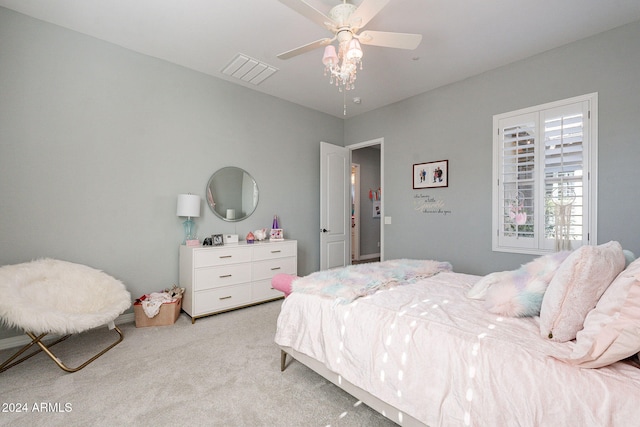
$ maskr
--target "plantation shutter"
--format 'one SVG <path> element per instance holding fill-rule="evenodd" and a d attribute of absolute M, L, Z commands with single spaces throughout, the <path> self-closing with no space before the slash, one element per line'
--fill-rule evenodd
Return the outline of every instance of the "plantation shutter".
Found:
<path fill-rule="evenodd" d="M 495 184 L 493 192 L 493 250 L 539 254 L 562 250 L 572 250 L 595 240 L 596 191 L 595 174 L 596 170 L 595 159 L 589 158 L 597 152 L 597 138 L 595 116 L 597 109 L 597 93 L 494 116 L 494 176 Z"/>
<path fill-rule="evenodd" d="M 537 115 L 533 114 L 520 115 L 500 121 L 499 129 L 500 139 L 500 154 L 501 162 L 499 182 L 500 228 L 499 241 L 502 246 L 522 248 L 533 248 L 536 244 L 534 208 L 535 210 L 535 182 L 537 171 L 536 161 Z"/>
<path fill-rule="evenodd" d="M 544 222 L 545 226 L 544 247 L 559 250 L 577 249 L 586 239 L 584 230 L 585 216 L 584 206 L 588 195 L 584 190 L 588 185 L 588 175 L 584 173 L 587 159 L 584 143 L 588 127 L 584 125 L 588 119 L 588 102 L 587 101 L 541 111 L 541 124 L 544 130 L 544 197 L 545 203 Z"/>

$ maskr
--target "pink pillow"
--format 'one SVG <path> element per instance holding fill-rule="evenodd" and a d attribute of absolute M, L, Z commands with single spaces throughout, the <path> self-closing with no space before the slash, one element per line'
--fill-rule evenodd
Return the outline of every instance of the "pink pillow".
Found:
<path fill-rule="evenodd" d="M 273 276 L 271 283 L 273 288 L 278 290 L 284 293 L 286 298 L 290 294 L 292 289 L 291 284 L 294 279 L 298 278 L 298 276 L 280 273 Z"/>
<path fill-rule="evenodd" d="M 565 361 L 578 366 L 588 368 L 596 368 L 605 366 L 633 355 L 640 351 L 640 258 L 632 263 L 621 273 L 616 278 L 606 290 L 598 302 L 595 308 L 588 313 L 584 323 L 584 329 L 578 332 L 576 344 L 571 355 Z"/>
<path fill-rule="evenodd" d="M 541 306 L 545 292 L 556 271 L 571 252 L 565 251 L 539 257 L 513 271 L 493 273 L 494 277 L 493 281 L 485 292 L 486 296 L 485 306 L 492 313 L 513 317 L 539 316 Z"/>
<path fill-rule="evenodd" d="M 584 321 L 589 311 L 593 309 L 601 296 L 617 275 L 624 269 L 625 259 L 621 246 L 618 242 L 613 241 L 597 246 L 585 245 L 571 253 L 561 265 L 551 281 L 544 296 L 540 313 L 540 321 L 541 335 L 554 341 L 565 342 L 575 338 L 578 331 L 582 329 Z"/>

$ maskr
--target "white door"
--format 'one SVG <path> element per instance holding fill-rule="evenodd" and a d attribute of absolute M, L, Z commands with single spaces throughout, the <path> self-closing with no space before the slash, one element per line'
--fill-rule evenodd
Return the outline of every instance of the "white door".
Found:
<path fill-rule="evenodd" d="M 350 254 L 349 246 L 350 236 L 349 193 L 350 171 L 350 160 L 349 149 L 321 141 L 320 150 L 321 157 L 320 164 L 320 254 L 320 269 L 324 270 L 348 265 Z"/>

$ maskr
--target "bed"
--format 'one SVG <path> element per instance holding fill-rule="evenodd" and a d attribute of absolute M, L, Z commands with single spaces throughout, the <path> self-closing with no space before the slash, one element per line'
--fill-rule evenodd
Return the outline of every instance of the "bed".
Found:
<path fill-rule="evenodd" d="M 523 266 L 505 279 L 505 271 L 496 281 L 496 275 L 476 276 L 444 270 L 406 280 L 393 280 L 365 291 L 351 300 L 341 300 L 332 295 L 296 290 L 296 284 L 306 278 L 293 280 L 293 291 L 285 298 L 278 320 L 275 340 L 282 350 L 282 369 L 286 366 L 287 355 L 306 365 L 400 425 L 433 426 L 484 426 L 489 425 L 532 426 L 555 425 L 578 426 L 628 426 L 640 419 L 640 369 L 636 354 L 640 349 L 640 314 L 640 259 L 627 266 L 617 255 L 615 262 L 602 255 L 601 246 L 593 250 L 576 251 L 555 262 L 552 274 L 538 266 Z M 515 277 L 522 279 L 522 269 L 529 272 L 527 282 L 518 295 L 506 293 L 511 300 L 528 291 L 552 295 L 551 290 L 562 286 L 564 293 L 554 297 L 566 301 L 576 300 L 571 292 L 591 295 L 593 300 L 576 339 L 561 342 L 548 337 L 544 313 L 523 317 L 505 316 L 487 304 L 492 288 L 506 294 L 500 285 Z M 608 269 L 609 282 L 592 293 L 585 288 L 583 275 L 596 276 L 595 267 Z M 581 283 L 574 289 L 566 287 L 567 275 Z M 585 263 L 585 251 L 593 259 L 602 259 L 599 265 Z M 554 306 L 539 301 L 540 307 L 548 311 Z M 575 307 L 560 307 L 574 311 Z"/>

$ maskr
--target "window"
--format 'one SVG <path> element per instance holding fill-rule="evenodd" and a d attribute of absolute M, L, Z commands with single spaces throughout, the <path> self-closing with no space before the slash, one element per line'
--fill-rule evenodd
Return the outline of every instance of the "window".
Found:
<path fill-rule="evenodd" d="M 567 249 L 574 249 L 596 241 L 597 93 L 578 97 L 494 116 L 494 179 L 493 202 L 493 251 L 540 254 Z"/>

